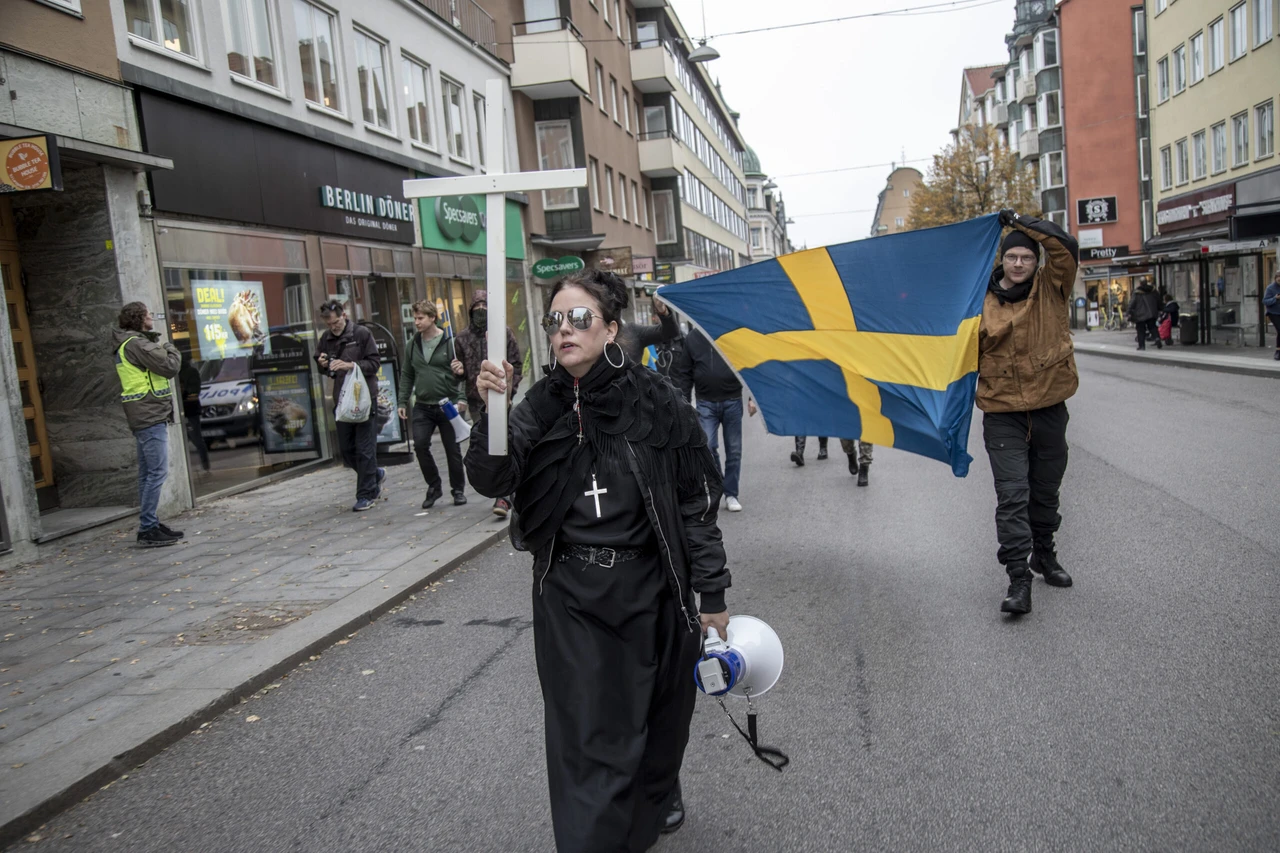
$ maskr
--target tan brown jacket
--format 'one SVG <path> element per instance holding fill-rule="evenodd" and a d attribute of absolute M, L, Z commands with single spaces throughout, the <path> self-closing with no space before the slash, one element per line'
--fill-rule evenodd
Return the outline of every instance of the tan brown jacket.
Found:
<path fill-rule="evenodd" d="M 1023 216 L 1012 225 L 1036 240 L 1044 251 L 1044 260 L 1036 271 L 1030 294 L 1023 301 L 1002 303 L 991 290 L 986 293 L 979 335 L 977 406 L 985 412 L 1018 412 L 1039 409 L 1065 401 L 1077 391 L 1078 378 L 1069 326 L 1069 303 L 1078 265 L 1078 243 L 1051 223 Z M 1004 271 L 998 268 L 992 276 L 995 289 Z"/>

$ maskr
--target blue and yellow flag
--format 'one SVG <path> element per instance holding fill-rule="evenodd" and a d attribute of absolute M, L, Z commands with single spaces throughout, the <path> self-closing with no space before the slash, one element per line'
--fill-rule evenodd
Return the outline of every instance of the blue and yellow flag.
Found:
<path fill-rule="evenodd" d="M 706 333 L 743 380 L 758 403 L 769 432 L 781 435 L 819 435 L 861 439 L 876 445 L 891 446 L 949 463 L 956 476 L 966 476 L 971 458 L 966 450 L 976 388 L 979 328 L 983 302 L 1001 232 L 997 216 L 990 215 L 959 224 L 852 242 L 793 254 L 689 282 L 662 287 L 658 293 Z"/>

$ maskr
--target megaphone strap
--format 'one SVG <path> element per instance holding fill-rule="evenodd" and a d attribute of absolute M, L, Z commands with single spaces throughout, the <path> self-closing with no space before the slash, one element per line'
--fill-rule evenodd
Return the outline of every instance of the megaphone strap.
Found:
<path fill-rule="evenodd" d="M 790 763 L 790 758 L 778 748 L 759 744 L 758 735 L 757 715 L 753 708 L 747 712 L 748 731 L 744 731 L 732 716 L 721 697 L 716 697 L 718 703 L 736 730 L 743 736 L 753 751 L 757 758 L 779 772 Z"/>

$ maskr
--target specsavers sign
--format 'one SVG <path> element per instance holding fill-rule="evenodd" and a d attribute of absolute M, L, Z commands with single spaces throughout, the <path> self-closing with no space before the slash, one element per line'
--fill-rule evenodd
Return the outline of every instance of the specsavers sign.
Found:
<path fill-rule="evenodd" d="M 487 252 L 487 229 L 486 200 L 480 195 L 446 196 L 420 199 L 418 211 L 424 248 L 469 254 L 482 255 Z M 512 259 L 525 258 L 524 230 L 519 205 L 507 200 L 505 225 L 506 233 L 506 256 Z"/>

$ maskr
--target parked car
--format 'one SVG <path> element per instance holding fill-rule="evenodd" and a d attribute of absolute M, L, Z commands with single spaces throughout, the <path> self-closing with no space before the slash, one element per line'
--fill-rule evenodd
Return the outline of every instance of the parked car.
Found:
<path fill-rule="evenodd" d="M 202 382 L 200 395 L 201 413 L 201 433 L 206 440 L 251 438 L 260 441 L 258 403 L 255 383 L 249 372 L 249 358 L 231 358 L 233 359 L 202 361 L 199 365 Z"/>

